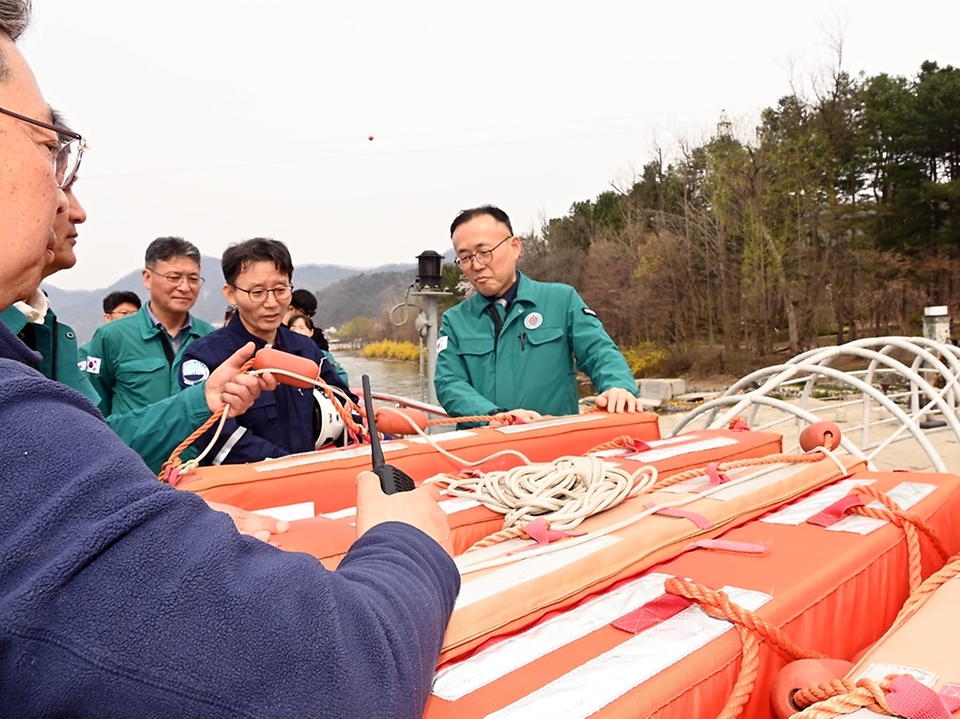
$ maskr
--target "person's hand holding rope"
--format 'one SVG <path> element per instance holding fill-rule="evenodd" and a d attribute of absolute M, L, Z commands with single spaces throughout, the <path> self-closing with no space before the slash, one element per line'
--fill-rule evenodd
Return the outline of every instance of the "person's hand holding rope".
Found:
<path fill-rule="evenodd" d="M 212 372 L 204 386 L 206 402 L 212 414 L 216 414 L 225 404 L 228 408 L 227 413 L 229 418 L 239 416 L 249 409 L 262 391 L 273 391 L 277 385 L 277 381 L 270 373 L 256 374 L 246 373 L 244 366 L 255 352 L 255 344 L 248 342 Z"/>

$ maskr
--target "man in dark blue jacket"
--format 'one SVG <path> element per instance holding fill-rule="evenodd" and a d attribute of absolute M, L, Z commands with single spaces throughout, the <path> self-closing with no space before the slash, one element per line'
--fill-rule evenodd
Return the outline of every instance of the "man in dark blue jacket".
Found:
<path fill-rule="evenodd" d="M 179 373 L 180 386 L 186 387 L 205 380 L 209 374 L 239 348 L 252 341 L 258 349 L 268 345 L 288 353 L 313 360 L 320 366 L 320 379 L 344 393 L 352 402 L 356 399 L 313 341 L 281 325 L 291 300 L 293 265 L 289 252 L 283 243 L 272 239 L 255 238 L 230 246 L 224 253 L 221 261 L 225 283 L 223 291 L 228 302 L 237 307 L 237 313 L 227 326 L 193 342 L 185 351 Z M 315 426 L 317 401 L 312 390 L 280 385 L 275 392 L 264 392 L 244 415 L 227 421 L 215 444 L 203 460 L 203 464 L 239 464 L 313 450 L 320 427 Z M 196 443 L 199 449 L 204 449 L 215 434 L 213 429 Z"/>
<path fill-rule="evenodd" d="M 372 472 L 358 476 L 357 540 L 335 572 L 326 571 L 313 557 L 283 551 L 237 532 L 230 518 L 207 507 L 200 497 L 162 485 L 133 451 L 124 445 L 85 397 L 35 371 L 41 358 L 0 323 L 0 639 L 0 716 L 141 717 L 417 717 L 422 714 L 448 619 L 459 585 L 446 518 L 428 487 L 386 497 Z M 0 2 L 0 257 L 0 311 L 35 292 L 54 245 L 53 218 L 68 209 L 64 192 L 79 162 L 78 147 L 61 146 L 49 110 L 14 39 L 24 30 L 29 16 L 29 0 Z M 257 381 L 245 375 L 239 385 Z"/>

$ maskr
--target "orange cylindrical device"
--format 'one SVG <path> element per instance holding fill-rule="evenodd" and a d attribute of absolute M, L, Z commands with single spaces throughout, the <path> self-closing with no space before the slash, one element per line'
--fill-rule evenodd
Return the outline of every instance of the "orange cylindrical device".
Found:
<path fill-rule="evenodd" d="M 827 421 L 819 421 L 809 426 L 802 431 L 799 438 L 799 443 L 801 447 L 806 453 L 818 447 L 824 447 L 829 450 L 835 449 L 840 446 L 841 436 L 841 430 L 835 423 Z"/>
<path fill-rule="evenodd" d="M 427 415 L 423 412 L 414 408 L 380 407 L 375 410 L 375 422 L 378 430 L 388 435 L 408 435 L 417 433 L 415 427 L 425 431 L 427 424 Z"/>
<path fill-rule="evenodd" d="M 320 369 L 317 363 L 307 358 L 294 355 L 273 348 L 265 347 L 257 352 L 254 358 L 253 370 L 281 370 L 294 373 L 312 379 L 319 378 Z M 278 382 L 300 388 L 313 388 L 313 384 L 278 372 L 274 374 Z"/>
<path fill-rule="evenodd" d="M 817 686 L 844 677 L 854 665 L 850 662 L 836 659 L 800 659 L 792 662 L 783 667 L 775 677 L 770 695 L 772 711 L 777 719 L 787 719 L 801 710 L 794 702 L 794 696 L 798 690 Z"/>

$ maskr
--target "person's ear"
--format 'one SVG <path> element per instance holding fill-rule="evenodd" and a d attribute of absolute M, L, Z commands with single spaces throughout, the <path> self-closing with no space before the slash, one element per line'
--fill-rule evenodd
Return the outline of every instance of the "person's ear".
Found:
<path fill-rule="evenodd" d="M 232 285 L 228 284 L 224 284 L 222 290 L 224 297 L 227 301 L 227 303 L 235 307 L 238 307 L 237 300 L 237 291 Z"/>

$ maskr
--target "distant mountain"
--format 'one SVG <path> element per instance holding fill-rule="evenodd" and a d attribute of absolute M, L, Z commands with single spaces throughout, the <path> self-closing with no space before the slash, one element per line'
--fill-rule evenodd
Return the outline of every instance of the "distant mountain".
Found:
<path fill-rule="evenodd" d="M 73 327 L 81 344 L 89 340 L 102 321 L 102 298 L 114 290 L 130 290 L 136 292 L 144 302 L 149 298 L 142 282 L 142 270 L 137 269 L 127 274 L 106 288 L 95 290 L 61 290 L 49 283 L 42 284 L 59 319 Z M 306 265 L 295 268 L 294 286 L 317 292 L 349 278 L 385 274 L 390 275 L 405 276 L 406 286 L 413 282 L 417 270 L 414 265 L 391 264 L 371 269 L 362 269 L 331 265 Z M 218 327 L 222 323 L 226 303 L 221 290 L 224 282 L 218 258 L 203 256 L 202 271 L 205 281 L 192 313 Z M 324 319 L 322 326 L 338 325 L 360 315 L 379 317 L 382 307 L 367 315 L 366 308 L 370 293 L 365 280 L 352 287 L 350 283 L 336 293 L 339 308 L 332 316 L 346 318 L 335 321 Z M 351 301 L 340 298 L 353 294 L 357 312 L 350 314 Z"/>
<path fill-rule="evenodd" d="M 385 309 L 389 309 L 403 301 L 406 291 L 414 281 L 416 276 L 416 268 L 412 266 L 404 270 L 392 271 L 371 271 L 348 277 L 331 284 L 317 293 L 318 303 L 318 310 L 314 319 L 316 324 L 322 328 L 339 327 L 359 315 L 379 320 Z"/>

